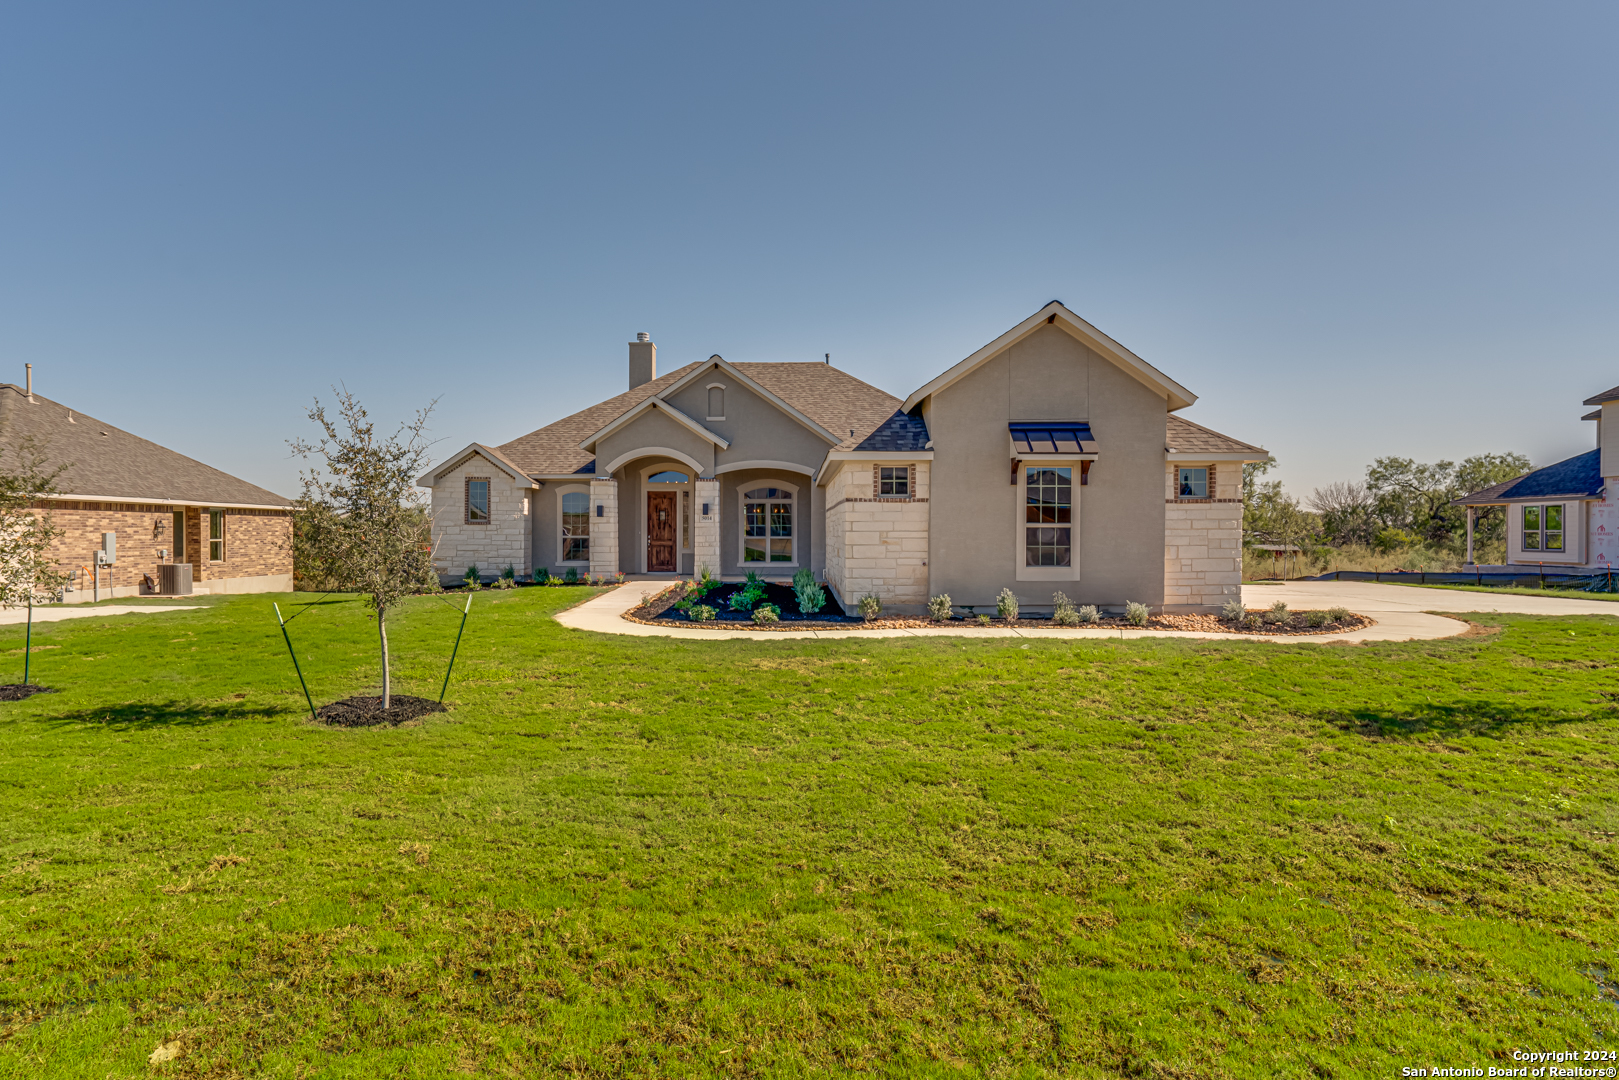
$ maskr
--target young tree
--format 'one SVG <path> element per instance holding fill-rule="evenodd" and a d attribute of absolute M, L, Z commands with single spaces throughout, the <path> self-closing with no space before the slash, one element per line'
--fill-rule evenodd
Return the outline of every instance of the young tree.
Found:
<path fill-rule="evenodd" d="M 56 493 L 56 482 L 68 466 L 49 467 L 45 454 L 31 436 L 13 447 L 0 448 L 0 607 L 9 608 L 26 604 L 30 609 L 28 638 L 31 646 L 31 608 L 36 597 L 54 597 L 64 586 L 69 575 L 58 571 L 49 551 L 63 531 L 55 525 L 47 511 L 35 508 L 38 502 Z M 28 679 L 26 654 L 24 683 Z"/>
<path fill-rule="evenodd" d="M 427 464 L 426 428 L 433 402 L 386 440 L 377 435 L 364 407 L 344 389 L 337 394 L 337 418 L 330 418 L 318 398 L 308 416 L 325 434 L 315 442 L 293 439 L 289 444 L 298 456 L 317 459 L 321 466 L 303 474 L 303 490 L 298 502 L 298 552 L 307 562 L 308 576 L 341 590 L 362 592 L 376 615 L 381 654 L 383 709 L 391 705 L 391 679 L 386 623 L 387 611 L 407 596 L 438 589 L 432 558 L 430 513 L 413 483 Z"/>

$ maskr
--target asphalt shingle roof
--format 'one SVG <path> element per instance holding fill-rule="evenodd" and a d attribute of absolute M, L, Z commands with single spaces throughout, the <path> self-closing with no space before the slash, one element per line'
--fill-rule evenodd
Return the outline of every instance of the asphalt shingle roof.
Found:
<path fill-rule="evenodd" d="M 926 449 L 929 438 L 927 428 L 920 417 L 898 410 L 862 440 L 854 449 L 858 451 L 885 452 L 912 452 Z"/>
<path fill-rule="evenodd" d="M 0 441 L 10 450 L 32 435 L 50 467 L 65 464 L 69 467 L 57 481 L 57 490 L 67 495 L 112 497 L 132 501 L 157 500 L 204 505 L 236 505 L 292 507 L 289 499 L 75 410 L 35 393 L 32 404 L 21 387 L 0 383 Z"/>
<path fill-rule="evenodd" d="M 731 365 L 822 427 L 843 438 L 834 449 L 850 450 L 890 419 L 902 401 L 826 363 L 764 363 L 741 362 Z M 645 399 L 668 390 L 697 365 L 686 365 L 656 379 L 495 448 L 508 460 L 532 476 L 594 472 L 592 454 L 580 449 L 578 444 Z"/>
<path fill-rule="evenodd" d="M 1600 450 L 1593 450 L 1481 490 L 1454 501 L 1454 505 L 1488 505 L 1512 500 L 1561 497 L 1597 497 L 1604 487 L 1600 464 Z"/>
<path fill-rule="evenodd" d="M 1594 396 L 1585 400 L 1582 404 L 1587 405 L 1600 405 L 1606 402 L 1611 401 L 1619 400 L 1619 385 L 1600 394 Z"/>
<path fill-rule="evenodd" d="M 1252 452 L 1264 457 L 1269 454 L 1263 449 L 1219 433 L 1176 415 L 1172 414 L 1167 417 L 1166 448 L 1178 453 L 1237 453 Z M 1104 444 L 1100 449 L 1105 455 L 1106 449 Z"/>

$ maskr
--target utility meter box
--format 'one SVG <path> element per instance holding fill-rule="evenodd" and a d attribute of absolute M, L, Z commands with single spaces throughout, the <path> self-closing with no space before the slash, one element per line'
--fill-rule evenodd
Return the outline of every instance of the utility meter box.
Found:
<path fill-rule="evenodd" d="M 104 565 L 110 565 L 116 563 L 116 532 L 103 532 L 102 537 L 102 549 L 97 553 L 98 557 L 97 561 Z"/>

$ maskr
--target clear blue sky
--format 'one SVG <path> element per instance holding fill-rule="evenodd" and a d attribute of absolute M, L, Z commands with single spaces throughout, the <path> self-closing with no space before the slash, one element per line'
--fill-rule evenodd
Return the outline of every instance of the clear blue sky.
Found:
<path fill-rule="evenodd" d="M 832 360 L 900 397 L 1055 297 L 1203 397 L 1186 416 L 1271 449 L 1293 490 L 1360 474 L 1373 456 L 1449 457 L 1516 449 L 1545 464 L 1593 445 L 1579 400 L 1619 383 L 1618 8 L 1611 3 L 600 5 L 13 4 L 0 22 L 0 378 L 18 380 L 33 361 L 39 392 L 269 487 L 294 493 L 297 469 L 284 440 L 307 431 L 306 404 L 341 379 L 390 422 L 436 396 L 439 449 L 506 440 L 624 389 L 627 340 L 650 331 L 665 369 L 718 352 L 733 360 Z"/>

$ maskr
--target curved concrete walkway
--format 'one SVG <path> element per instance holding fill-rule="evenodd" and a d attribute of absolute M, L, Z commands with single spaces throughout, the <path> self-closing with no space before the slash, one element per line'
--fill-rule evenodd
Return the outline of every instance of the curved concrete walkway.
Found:
<path fill-rule="evenodd" d="M 38 623 L 53 622 L 79 618 L 133 614 L 155 614 L 197 609 L 203 605 L 182 605 L 144 606 L 124 605 L 92 606 L 87 604 L 82 606 L 72 605 L 41 605 L 33 608 L 33 622 Z M 21 624 L 29 620 L 26 606 L 8 609 L 0 609 L 0 625 Z"/>
<path fill-rule="evenodd" d="M 1431 640 L 1465 633 L 1468 624 L 1424 612 L 1419 607 L 1404 608 L 1390 604 L 1376 608 L 1361 607 L 1335 595 L 1296 602 L 1278 592 L 1247 587 L 1244 600 L 1252 606 L 1284 598 L 1293 607 L 1328 607 L 1339 603 L 1377 619 L 1377 626 L 1348 633 L 1299 637 L 1137 629 L 1088 629 L 1041 626 L 1010 628 L 957 625 L 908 629 L 858 630 L 814 630 L 765 632 L 736 629 L 697 629 L 674 624 L 655 626 L 625 620 L 622 614 L 640 605 L 644 598 L 670 585 L 669 580 L 633 581 L 555 616 L 558 622 L 573 629 L 632 636 L 653 636 L 700 640 L 745 638 L 752 640 L 783 640 L 915 637 L 1042 638 L 1116 640 L 1154 637 L 1217 640 L 1243 640 L 1291 644 L 1349 644 L 1373 641 Z M 1446 610 L 1460 610 L 1448 594 L 1444 596 Z M 1385 586 L 1403 593 L 1414 591 Z"/>

